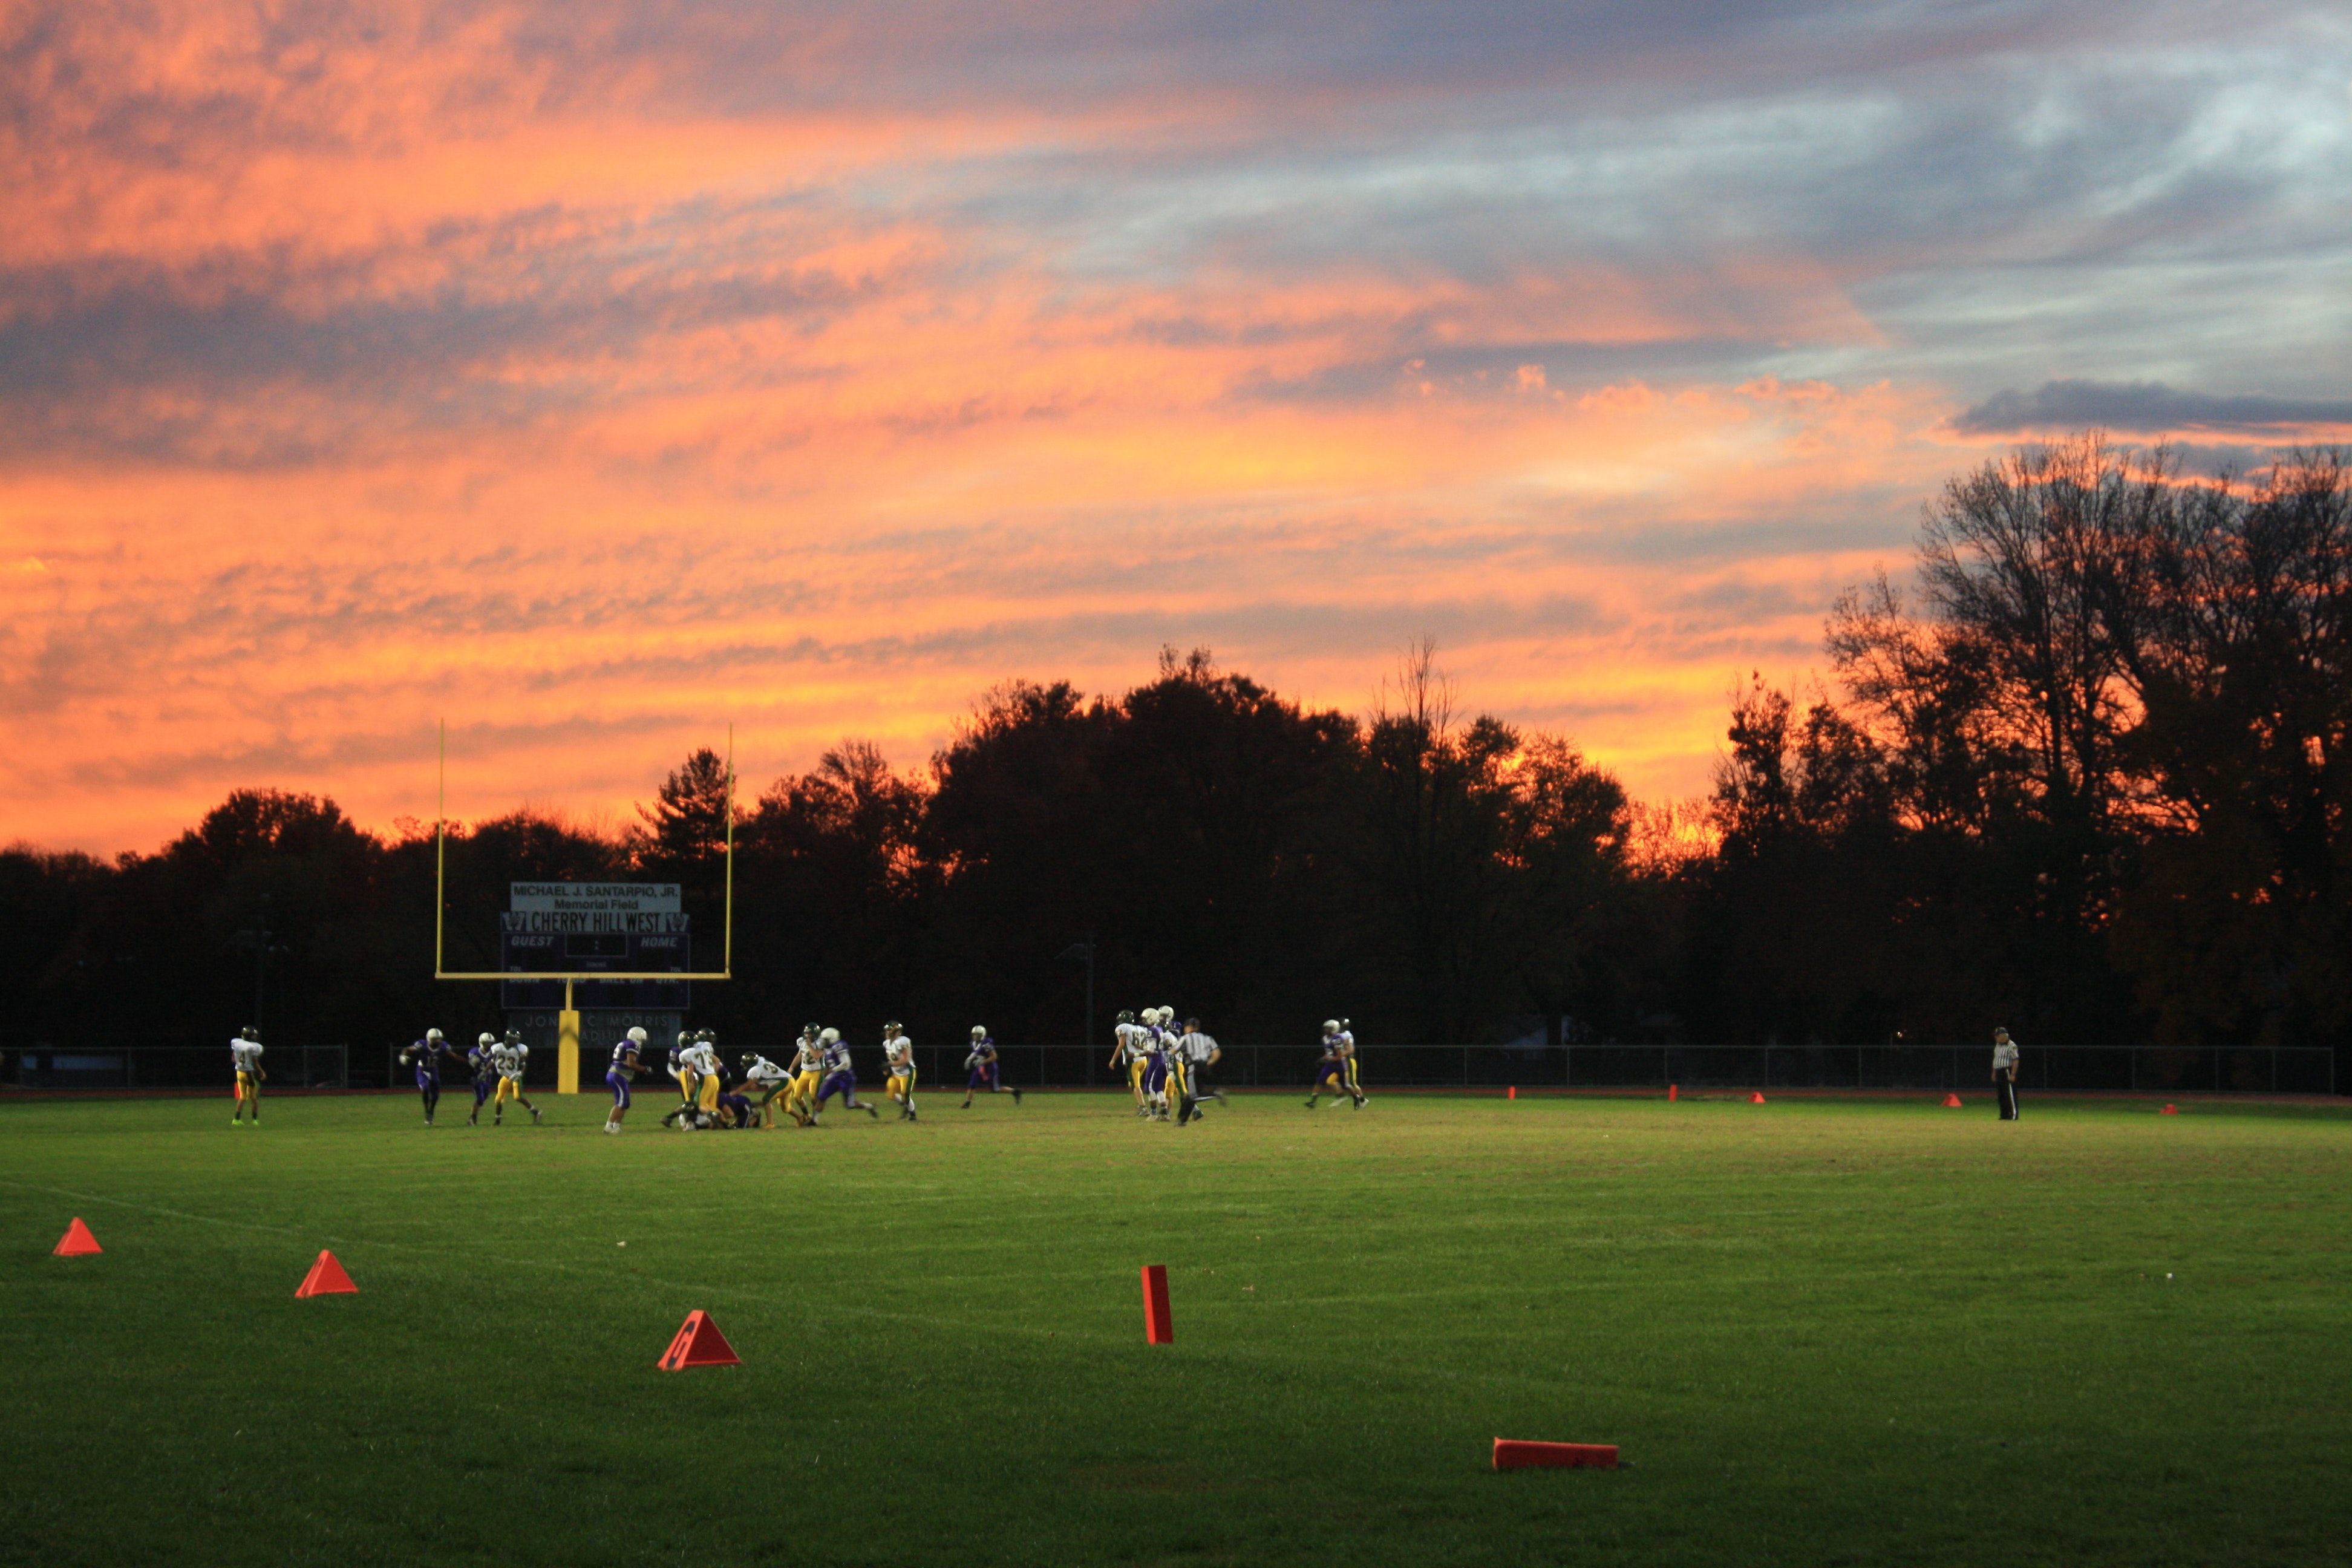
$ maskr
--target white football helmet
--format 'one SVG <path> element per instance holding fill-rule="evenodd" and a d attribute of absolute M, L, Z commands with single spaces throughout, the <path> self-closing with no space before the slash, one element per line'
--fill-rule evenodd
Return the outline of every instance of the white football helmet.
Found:
<path fill-rule="evenodd" d="M 425 1037 L 429 1042 L 441 1042 L 445 1037 L 442 1031 L 436 1027 L 428 1028 Z"/>
<path fill-rule="evenodd" d="M 630 1040 L 638 1044 L 644 1044 L 648 1038 L 647 1031 L 643 1026 L 633 1026 L 626 1031 L 626 1037 Z"/>
<path fill-rule="evenodd" d="M 828 1045 L 839 1043 L 841 1037 L 839 1028 L 826 1027 L 822 1032 L 819 1038 L 821 1044 Z"/>
<path fill-rule="evenodd" d="M 986 1031 L 983 1026 L 974 1026 L 971 1031 L 971 1037 L 975 1042 L 986 1038 Z"/>
<path fill-rule="evenodd" d="M 1339 1021 L 1336 1019 L 1326 1019 L 1322 1025 L 1322 1033 L 1327 1036 L 1335 1035 L 1339 1032 L 1341 1026 Z"/>
<path fill-rule="evenodd" d="M 478 1037 L 478 1045 L 486 1047 L 496 1043 L 495 1037 L 485 1030 Z"/>

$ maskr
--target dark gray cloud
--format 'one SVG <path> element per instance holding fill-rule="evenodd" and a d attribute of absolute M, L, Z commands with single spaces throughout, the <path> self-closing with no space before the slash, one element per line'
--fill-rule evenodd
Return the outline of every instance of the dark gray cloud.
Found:
<path fill-rule="evenodd" d="M 2082 380 L 2053 380 L 2032 391 L 2004 390 L 1967 409 L 1953 421 L 1956 429 L 1969 435 L 2000 435 L 2100 427 L 2143 433 L 2194 429 L 2238 432 L 2252 435 L 2285 435 L 2313 425 L 2352 425 L 2352 398 L 2289 398 L 2255 395 L 2218 395 L 2175 389 L 2159 382 L 2119 383 Z"/>

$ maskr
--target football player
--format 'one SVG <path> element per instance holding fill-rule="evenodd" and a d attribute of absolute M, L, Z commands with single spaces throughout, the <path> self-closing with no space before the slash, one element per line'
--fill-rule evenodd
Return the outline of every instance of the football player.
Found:
<path fill-rule="evenodd" d="M 478 1125 L 478 1111 L 488 1100 L 499 1079 L 496 1060 L 498 1041 L 486 1030 L 478 1035 L 477 1043 L 466 1055 L 465 1059 L 470 1070 L 474 1093 L 474 1105 L 467 1117 L 468 1125 Z"/>
<path fill-rule="evenodd" d="M 1000 1060 L 994 1043 L 983 1026 L 976 1026 L 971 1030 L 971 1047 L 965 1063 L 968 1072 L 967 1092 L 959 1109 L 968 1109 L 972 1103 L 975 1091 L 983 1088 L 992 1094 L 1004 1092 L 1000 1082 Z M 1020 1104 L 1023 1091 L 1017 1086 L 1010 1090 L 1016 1105 Z"/>
<path fill-rule="evenodd" d="M 1345 1067 L 1345 1084 L 1353 1100 L 1355 1108 L 1360 1110 L 1368 1102 L 1369 1097 L 1360 1087 L 1358 1050 L 1349 1019 L 1342 1018 L 1339 1021 L 1338 1043 Z"/>
<path fill-rule="evenodd" d="M 256 1027 L 249 1025 L 242 1027 L 238 1035 L 229 1042 L 232 1055 L 236 1104 L 232 1118 L 232 1126 L 241 1125 L 245 1111 L 250 1106 L 252 1125 L 257 1128 L 259 1118 L 258 1096 L 260 1085 L 266 1076 L 259 1063 L 264 1048 L 258 1040 Z"/>
<path fill-rule="evenodd" d="M 1169 1047 L 1171 1040 L 1161 1026 L 1163 1009 L 1150 1008 L 1142 1013 L 1144 1030 L 1141 1039 L 1145 1063 L 1143 1085 L 1149 1120 L 1168 1121 L 1171 1062 Z"/>
<path fill-rule="evenodd" d="M 667 1072 L 679 1088 L 681 1098 L 680 1104 L 662 1118 L 663 1126 L 681 1125 L 683 1119 L 690 1116 L 697 1096 L 695 1075 L 687 1057 L 696 1040 L 691 1031 L 680 1030 L 668 1054 Z"/>
<path fill-rule="evenodd" d="M 774 1124 L 773 1101 L 779 1094 L 786 1092 L 793 1079 L 787 1070 L 755 1052 L 747 1052 L 740 1058 L 747 1090 L 756 1090 L 761 1094 L 755 1109 L 763 1128 L 772 1131 Z M 785 1108 L 797 1121 L 801 1119 L 788 1098 Z"/>
<path fill-rule="evenodd" d="M 812 1125 L 815 1118 L 817 1091 L 824 1068 L 823 1033 L 819 1026 L 812 1022 L 803 1027 L 789 1066 L 791 1076 L 785 1097 L 785 1109 L 802 1127 Z"/>
<path fill-rule="evenodd" d="M 899 1120 L 919 1121 L 912 1094 L 917 1076 L 910 1038 L 903 1035 L 899 1023 L 892 1021 L 886 1024 L 883 1043 L 886 1058 L 887 1096 L 899 1103 Z"/>
<path fill-rule="evenodd" d="M 493 1102 L 494 1126 L 502 1123 L 503 1105 L 510 1097 L 531 1115 L 535 1125 L 541 1121 L 541 1112 L 528 1099 L 522 1089 L 530 1050 L 518 1029 L 508 1029 L 502 1041 L 494 1044 L 492 1055 L 498 1079 Z"/>
<path fill-rule="evenodd" d="M 1133 1010 L 1123 1010 L 1118 1014 L 1114 1031 L 1115 1047 L 1109 1065 L 1113 1070 L 1124 1070 L 1129 1082 L 1139 1120 L 1150 1114 L 1142 1082 L 1147 1063 L 1141 1042 L 1148 1032 L 1137 1021 L 1137 1016 Z"/>
<path fill-rule="evenodd" d="M 707 1029 L 696 1032 L 680 1059 L 692 1077 L 696 1097 L 678 1125 L 688 1130 L 716 1126 L 719 1121 L 719 1100 L 724 1085 L 724 1066 L 717 1051 L 714 1033 Z"/>
<path fill-rule="evenodd" d="M 1335 1097 L 1346 1093 L 1360 1110 L 1366 1099 L 1352 1080 L 1353 1040 L 1340 1019 L 1325 1020 L 1322 1028 L 1322 1054 L 1317 1065 L 1316 1076 L 1306 1105 L 1311 1109 L 1315 1107 L 1326 1083 L 1329 1085 Z"/>
<path fill-rule="evenodd" d="M 611 1134 L 620 1133 L 622 1121 L 632 1102 L 631 1082 L 640 1067 L 640 1056 L 648 1037 L 643 1026 L 632 1026 L 613 1050 L 606 1078 L 614 1100 L 603 1131 Z"/>
<path fill-rule="evenodd" d="M 872 1103 L 858 1101 L 856 1093 L 856 1078 L 850 1048 L 842 1041 L 838 1028 L 826 1027 L 819 1035 L 823 1077 L 811 1122 L 814 1124 L 825 1100 L 837 1092 L 842 1094 L 845 1109 L 865 1109 L 870 1117 L 878 1120 L 878 1110 Z"/>
<path fill-rule="evenodd" d="M 445 1054 L 454 1062 L 462 1063 L 464 1058 L 445 1038 L 442 1031 L 437 1028 L 428 1028 L 425 1036 L 403 1051 L 399 1059 L 403 1066 L 415 1064 L 415 1081 L 423 1101 L 424 1123 L 432 1127 L 441 1090 L 440 1059 Z"/>

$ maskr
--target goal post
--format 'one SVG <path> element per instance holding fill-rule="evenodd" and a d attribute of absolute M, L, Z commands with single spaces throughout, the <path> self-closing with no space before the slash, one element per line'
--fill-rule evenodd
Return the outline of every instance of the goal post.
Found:
<path fill-rule="evenodd" d="M 446 719 L 439 723 L 439 781 L 436 814 L 435 980 L 456 982 L 562 982 L 564 988 L 563 1005 L 557 1017 L 557 1094 L 579 1093 L 582 1014 L 574 1005 L 575 983 L 657 982 L 662 983 L 718 982 L 731 980 L 731 941 L 734 805 L 736 781 L 733 724 L 729 724 L 725 777 L 722 942 L 722 966 L 719 971 L 556 970 L 458 972 L 445 968 L 446 808 Z"/>

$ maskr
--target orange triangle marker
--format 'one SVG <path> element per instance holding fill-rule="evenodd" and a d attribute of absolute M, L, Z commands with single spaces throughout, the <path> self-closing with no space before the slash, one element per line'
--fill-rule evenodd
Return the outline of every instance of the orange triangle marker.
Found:
<path fill-rule="evenodd" d="M 334 1293 L 358 1293 L 358 1289 L 331 1251 L 323 1249 L 296 1292 L 298 1299 Z"/>
<path fill-rule="evenodd" d="M 1767 1103 L 1765 1095 L 1759 1090 L 1751 1091 L 1749 1104 L 1762 1104 Z"/>
<path fill-rule="evenodd" d="M 1964 1108 L 1962 1101 L 1956 1092 L 1948 1092 L 1942 1102 L 1943 1108 Z"/>
<path fill-rule="evenodd" d="M 1618 1468 L 1620 1463 L 1617 1445 L 1607 1445 L 1519 1440 L 1495 1439 L 1493 1463 L 1496 1471 L 1524 1468 Z"/>
<path fill-rule="evenodd" d="M 79 1216 L 75 1216 L 53 1250 L 54 1257 L 94 1255 L 101 1253 L 102 1248 Z"/>
<path fill-rule="evenodd" d="M 739 1357 L 705 1310 L 691 1311 L 657 1363 L 658 1369 L 674 1372 L 691 1366 L 741 1364 Z"/>
<path fill-rule="evenodd" d="M 2171 1103 L 2166 1103 L 2158 1113 L 2163 1115 L 2175 1115 L 2179 1114 L 2177 1106 Z"/>

